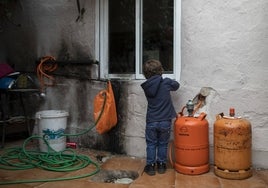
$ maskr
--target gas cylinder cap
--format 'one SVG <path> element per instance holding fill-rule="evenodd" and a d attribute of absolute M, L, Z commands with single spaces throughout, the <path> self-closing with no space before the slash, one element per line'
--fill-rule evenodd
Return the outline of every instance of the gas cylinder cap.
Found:
<path fill-rule="evenodd" d="M 230 108 L 229 111 L 229 115 L 232 117 L 236 116 L 235 115 L 235 109 L 234 108 Z"/>

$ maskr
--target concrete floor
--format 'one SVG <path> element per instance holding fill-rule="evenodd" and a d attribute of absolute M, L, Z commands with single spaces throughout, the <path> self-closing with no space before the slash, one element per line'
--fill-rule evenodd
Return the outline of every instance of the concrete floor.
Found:
<path fill-rule="evenodd" d="M 149 176 L 143 172 L 145 161 L 144 159 L 118 155 L 113 155 L 107 152 L 101 151 L 96 151 L 88 149 L 75 149 L 76 153 L 88 155 L 92 160 L 98 162 L 101 170 L 97 174 L 87 177 L 79 179 L 71 180 L 48 182 L 26 183 L 22 184 L 0 185 L 0 187 L 15 188 L 34 188 L 32 187 L 39 188 L 82 188 L 84 187 L 105 188 L 172 188 L 176 187 L 181 188 L 268 188 L 268 170 L 254 169 L 252 177 L 244 180 L 230 180 L 217 177 L 214 173 L 212 165 L 209 172 L 201 175 L 184 175 L 177 172 L 169 166 L 167 172 L 164 174 L 157 174 L 154 176 Z M 95 166 L 90 164 L 86 167 L 76 171 L 70 172 L 57 172 L 41 170 L 36 168 L 28 170 L 17 170 L 13 171 L 0 169 L 0 182 L 8 181 L 34 179 L 42 179 L 64 177 L 70 177 L 95 171 Z M 117 172 L 122 170 L 126 172 L 136 172 L 138 176 L 131 184 L 113 183 L 107 183 L 103 182 L 101 175 L 104 172 Z M 17 141 L 15 142 L 8 142 L 5 148 L 0 150 L 1 154 L 8 148 L 22 145 L 23 141 Z M 101 155 L 101 160 L 99 160 Z"/>

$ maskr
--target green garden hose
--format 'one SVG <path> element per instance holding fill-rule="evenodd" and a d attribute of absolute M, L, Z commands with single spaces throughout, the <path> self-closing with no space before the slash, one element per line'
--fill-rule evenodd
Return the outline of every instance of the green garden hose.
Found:
<path fill-rule="evenodd" d="M 8 181 L 0 182 L 0 185 L 16 184 L 27 183 L 46 182 L 57 181 L 69 180 L 82 178 L 94 175 L 100 171 L 99 165 L 91 160 L 89 156 L 85 155 L 78 154 L 72 149 L 68 148 L 62 151 L 58 152 L 54 151 L 49 145 L 46 139 L 40 136 L 31 136 L 25 140 L 22 147 L 8 148 L 0 157 L 0 169 L 11 170 L 25 170 L 35 168 L 58 172 L 68 172 L 78 170 L 86 167 L 91 164 L 96 167 L 94 171 L 86 174 L 69 177 L 60 178 L 44 179 L 19 180 L 12 181 Z M 26 148 L 28 144 L 32 139 L 42 139 L 47 144 L 48 148 L 48 152 L 41 152 L 38 150 L 27 150 Z"/>
<path fill-rule="evenodd" d="M 20 184 L 25 183 L 47 182 L 56 181 L 70 180 L 82 178 L 92 176 L 100 171 L 100 166 L 96 163 L 91 160 L 89 156 L 86 155 L 76 154 L 74 150 L 68 148 L 62 151 L 58 152 L 52 149 L 46 139 L 42 138 L 44 137 L 34 135 L 26 139 L 21 147 L 11 148 L 7 148 L 0 156 L 0 169 L 9 170 L 25 170 L 34 168 L 38 168 L 51 171 L 60 172 L 68 172 L 78 170 L 86 167 L 91 164 L 95 166 L 95 171 L 85 174 L 69 177 L 43 179 L 18 180 L 0 182 L 0 185 Z M 38 150 L 27 150 L 26 147 L 29 142 L 35 139 L 42 139 L 48 147 L 48 152 L 41 152 Z M 63 134 L 63 136 L 79 136 L 85 134 L 95 127 L 102 116 L 104 107 L 106 102 L 106 96 L 105 96 L 103 105 L 100 114 L 95 123 L 82 132 L 77 134 Z"/>

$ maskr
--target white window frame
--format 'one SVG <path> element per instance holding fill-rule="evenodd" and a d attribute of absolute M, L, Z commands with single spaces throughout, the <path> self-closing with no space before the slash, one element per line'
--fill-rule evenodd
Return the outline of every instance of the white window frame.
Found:
<path fill-rule="evenodd" d="M 109 0 L 96 0 L 96 32 L 95 40 L 96 38 L 95 47 L 95 54 L 96 60 L 100 63 L 99 67 L 100 71 L 100 78 L 105 79 L 115 78 L 118 79 L 145 79 L 141 73 L 142 57 L 141 51 L 142 47 L 141 45 L 142 37 L 141 33 L 142 31 L 142 27 L 140 19 L 142 19 L 142 11 L 141 13 L 142 7 L 142 0 L 136 0 L 136 39 L 135 43 L 136 45 L 135 49 L 136 59 L 136 69 L 135 74 L 108 74 L 108 61 L 109 53 L 108 55 L 109 48 L 108 50 L 109 45 L 108 34 L 108 4 Z M 174 0 L 174 27 L 173 60 L 173 74 L 164 74 L 163 76 L 178 80 L 180 80 L 181 70 L 181 0 Z"/>

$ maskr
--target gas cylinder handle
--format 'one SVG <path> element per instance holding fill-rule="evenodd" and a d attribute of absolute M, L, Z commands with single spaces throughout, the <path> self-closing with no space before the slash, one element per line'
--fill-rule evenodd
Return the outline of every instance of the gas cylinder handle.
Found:
<path fill-rule="evenodd" d="M 199 101 L 199 102 L 196 106 L 195 108 L 193 101 L 192 103 L 192 100 L 188 100 L 187 104 L 184 106 L 183 107 L 181 111 L 181 113 L 180 111 L 177 115 L 177 117 L 180 117 L 184 115 L 183 112 L 185 108 L 188 110 L 188 116 L 190 117 L 194 117 L 194 115 L 198 109 L 199 109 L 202 104 L 202 101 Z"/>
<path fill-rule="evenodd" d="M 182 117 L 184 115 L 183 112 L 186 107 L 187 106 L 183 106 L 182 110 L 180 110 L 182 111 L 177 114 L 178 117 Z"/>
<path fill-rule="evenodd" d="M 201 112 L 197 119 L 201 121 L 206 118 L 207 114 L 205 112 Z"/>
<path fill-rule="evenodd" d="M 223 111 L 222 113 L 217 114 L 216 116 L 216 120 L 222 119 L 224 115 Z"/>

